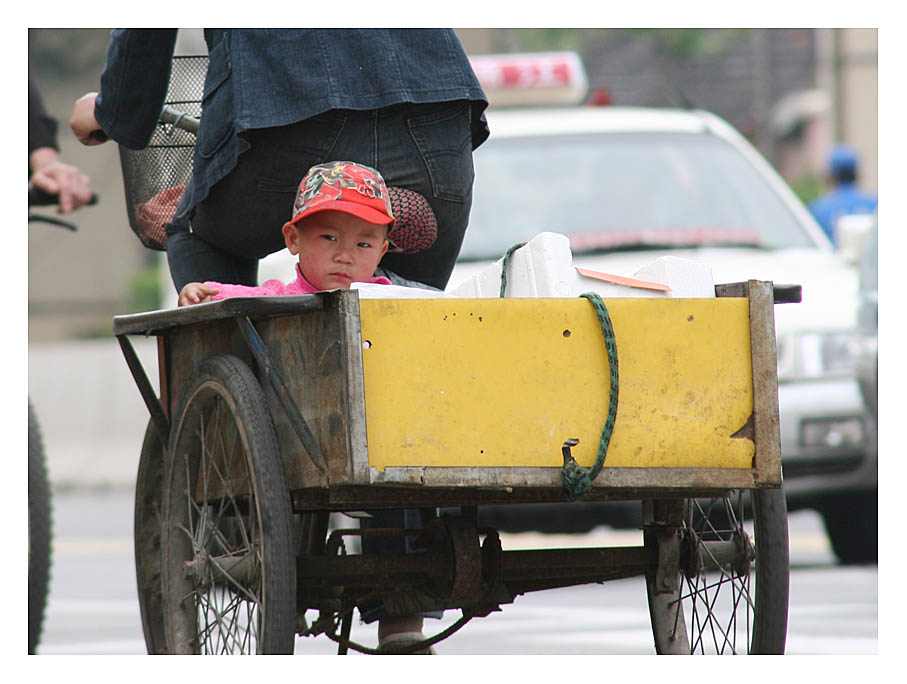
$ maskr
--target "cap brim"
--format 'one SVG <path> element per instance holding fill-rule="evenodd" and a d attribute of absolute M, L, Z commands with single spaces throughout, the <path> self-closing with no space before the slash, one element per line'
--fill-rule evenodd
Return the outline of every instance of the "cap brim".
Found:
<path fill-rule="evenodd" d="M 302 212 L 289 221 L 290 224 L 295 224 L 306 217 L 316 213 L 330 210 L 337 211 L 353 215 L 369 223 L 388 226 L 394 223 L 394 219 L 382 212 L 367 206 L 357 203 L 340 200 L 334 200 L 319 204 Z"/>

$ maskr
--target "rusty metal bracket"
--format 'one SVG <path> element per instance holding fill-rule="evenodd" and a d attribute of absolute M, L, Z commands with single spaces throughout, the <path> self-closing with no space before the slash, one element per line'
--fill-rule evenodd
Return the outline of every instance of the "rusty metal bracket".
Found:
<path fill-rule="evenodd" d="M 169 441 L 170 425 L 160 402 L 129 339 L 124 333 L 116 336 L 126 362 L 149 412 L 154 425 L 156 429 L 162 445 L 166 446 Z"/>
<path fill-rule="evenodd" d="M 773 304 L 792 303 L 798 303 L 802 302 L 802 286 L 797 284 L 773 284 Z M 749 297 L 749 281 L 742 282 L 717 284 L 716 283 L 715 288 L 716 297 Z"/>
<path fill-rule="evenodd" d="M 681 533 L 679 529 L 670 527 L 665 527 L 652 530 L 656 540 L 658 559 L 656 569 L 654 594 L 666 594 L 676 593 L 678 589 L 681 551 Z"/>
<path fill-rule="evenodd" d="M 643 525 L 645 545 L 650 548 L 654 548 L 656 554 L 655 573 L 652 591 L 654 595 L 669 594 L 676 594 L 679 589 L 681 562 L 684 549 L 684 522 L 683 518 L 684 504 L 683 499 L 670 499 L 666 500 L 643 500 Z"/>
<path fill-rule="evenodd" d="M 279 402 L 285 411 L 306 453 L 317 468 L 323 473 L 328 474 L 324 458 L 320 448 L 312 433 L 283 381 L 277 372 L 267 348 L 255 327 L 247 316 L 238 316 L 236 320 L 247 344 L 262 372 L 274 390 Z"/>

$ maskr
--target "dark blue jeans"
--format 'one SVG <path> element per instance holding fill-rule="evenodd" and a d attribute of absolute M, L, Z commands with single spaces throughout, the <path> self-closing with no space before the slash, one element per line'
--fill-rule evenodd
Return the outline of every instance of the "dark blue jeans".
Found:
<path fill-rule="evenodd" d="M 194 210 L 190 226 L 168 226 L 167 252 L 172 278 L 178 292 L 187 282 L 213 281 L 257 286 L 258 259 L 286 247 L 280 228 L 290 218 L 298 185 L 311 166 L 333 160 L 355 161 L 378 169 L 387 184 L 419 192 L 427 198 L 438 220 L 438 237 L 432 248 L 413 255 L 386 254 L 380 265 L 392 280 L 394 275 L 441 289 L 446 286 L 461 246 L 471 206 L 473 179 L 471 116 L 469 101 L 457 101 L 435 104 L 404 104 L 371 111 L 335 110 L 287 127 L 253 130 L 243 134 L 251 148 L 240 156 L 237 167 L 213 187 L 208 197 Z M 418 511 L 373 511 L 374 517 L 362 521 L 363 527 L 417 527 Z M 403 537 L 365 537 L 362 542 L 365 553 L 405 553 L 411 551 Z M 371 601 L 361 607 L 363 618 L 368 623 L 386 616 L 381 602 Z M 441 613 L 428 613 L 432 617 L 440 617 Z"/>
<path fill-rule="evenodd" d="M 465 100 L 430 104 L 402 104 L 371 111 L 333 110 L 290 126 L 247 131 L 243 135 L 251 147 L 240 155 L 237 167 L 213 187 L 208 197 L 192 211 L 191 228 L 171 225 L 168 229 L 167 254 L 174 283 L 178 291 L 186 282 L 210 280 L 257 286 L 257 260 L 285 247 L 280 227 L 290 218 L 297 187 L 311 166 L 333 160 L 355 161 L 377 169 L 388 184 L 422 193 L 433 207 L 438 223 L 438 238 L 431 248 L 415 255 L 386 254 L 380 266 L 407 279 L 444 289 L 462 244 L 472 200 L 473 171 L 470 103 Z"/>

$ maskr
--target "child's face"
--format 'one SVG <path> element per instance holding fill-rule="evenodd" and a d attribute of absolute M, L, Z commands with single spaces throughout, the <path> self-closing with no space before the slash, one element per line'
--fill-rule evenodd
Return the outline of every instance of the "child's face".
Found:
<path fill-rule="evenodd" d="M 372 278 L 380 260 L 389 247 L 386 238 L 388 227 L 373 224 L 343 212 L 328 210 L 312 214 L 295 225 L 285 225 L 283 231 L 287 247 L 292 254 L 299 255 L 300 270 L 309 283 L 320 290 L 349 289 L 351 282 L 367 282 Z"/>

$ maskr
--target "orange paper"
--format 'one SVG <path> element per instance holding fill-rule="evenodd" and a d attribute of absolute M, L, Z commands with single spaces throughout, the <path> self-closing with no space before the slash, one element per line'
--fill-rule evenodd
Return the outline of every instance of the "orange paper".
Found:
<path fill-rule="evenodd" d="M 582 276 L 593 278 L 607 282 L 625 286 L 669 292 L 672 291 L 670 287 L 663 284 L 650 281 L 645 281 L 596 271 L 579 267 L 575 268 Z"/>

